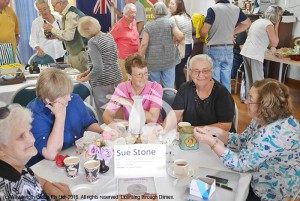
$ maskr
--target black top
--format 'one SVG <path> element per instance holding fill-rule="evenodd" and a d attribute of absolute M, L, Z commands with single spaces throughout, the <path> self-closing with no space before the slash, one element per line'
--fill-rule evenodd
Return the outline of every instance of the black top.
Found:
<path fill-rule="evenodd" d="M 183 115 L 183 121 L 190 122 L 192 126 L 201 126 L 208 125 L 220 122 L 233 122 L 234 112 L 234 101 L 231 95 L 225 87 L 218 82 L 216 80 L 210 95 L 206 99 L 202 100 L 198 96 L 196 91 L 196 87 L 193 81 L 190 81 L 183 84 L 182 85 L 176 95 L 172 108 L 175 110 L 184 110 Z M 233 132 L 234 128 L 233 123 L 230 131 Z"/>
<path fill-rule="evenodd" d="M 38 181 L 34 176 L 34 174 L 30 168 L 24 168 L 21 173 L 19 172 L 10 165 L 4 161 L 0 160 L 0 200 L 6 200 L 35 201 L 46 201 L 51 200 L 49 196 L 45 193 Z"/>
<path fill-rule="evenodd" d="M 247 38 L 247 32 L 245 31 L 240 33 L 239 33 L 236 38 L 235 41 L 233 49 L 233 52 L 237 54 L 240 54 L 241 48 L 240 50 L 240 45 L 244 45 L 245 42 Z"/>

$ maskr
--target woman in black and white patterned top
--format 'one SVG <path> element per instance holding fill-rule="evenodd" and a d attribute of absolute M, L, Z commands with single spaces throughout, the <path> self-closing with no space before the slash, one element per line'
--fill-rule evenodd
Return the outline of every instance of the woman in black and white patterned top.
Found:
<path fill-rule="evenodd" d="M 175 81 L 176 89 L 178 90 L 182 83 L 186 81 L 184 73 L 184 68 L 190 55 L 192 51 L 192 45 L 193 41 L 192 34 L 192 24 L 190 15 L 186 12 L 185 6 L 183 0 L 170 0 L 169 6 L 169 10 L 172 16 L 171 19 L 175 22 L 179 29 L 179 30 L 185 34 L 185 54 L 184 58 L 182 58 L 180 63 L 176 65 L 175 72 Z"/>
<path fill-rule="evenodd" d="M 31 200 L 48 200 L 62 198 L 66 197 L 71 194 L 69 187 L 65 184 L 59 183 L 52 183 L 44 179 L 34 176 L 34 174 L 30 168 L 26 168 L 25 165 L 31 157 L 37 154 L 37 150 L 34 145 L 35 140 L 30 130 L 31 130 L 32 115 L 29 109 L 24 108 L 17 104 L 6 105 L 0 101 L 0 200 Z"/>
<path fill-rule="evenodd" d="M 97 113 L 99 118 L 99 123 L 102 124 L 103 122 L 102 117 L 104 110 L 104 105 L 108 102 L 107 95 L 113 94 L 116 86 L 122 79 L 122 75 L 118 61 L 118 53 L 116 44 L 113 37 L 110 33 L 105 33 L 101 32 L 101 27 L 97 19 L 89 16 L 85 16 L 80 19 L 78 23 L 78 30 L 81 35 L 89 39 L 88 44 L 88 52 L 92 62 L 92 68 L 81 74 L 77 76 L 77 80 L 85 82 L 90 80 L 94 97 L 96 108 Z"/>

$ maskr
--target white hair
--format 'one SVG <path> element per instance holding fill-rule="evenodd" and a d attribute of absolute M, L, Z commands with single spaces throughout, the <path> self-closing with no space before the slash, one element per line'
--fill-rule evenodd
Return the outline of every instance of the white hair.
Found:
<path fill-rule="evenodd" d="M 190 61 L 190 65 L 191 67 L 193 66 L 194 62 L 199 61 L 207 61 L 209 63 L 211 68 L 213 68 L 213 60 L 206 54 L 198 54 L 200 55 L 196 55 L 193 57 L 192 58 Z"/>
<path fill-rule="evenodd" d="M 127 16 L 128 12 L 133 9 L 137 10 L 136 9 L 136 8 L 135 4 L 131 3 L 127 3 L 129 4 L 126 4 L 123 10 L 124 17 L 125 16 Z"/>
<path fill-rule="evenodd" d="M 0 122 L 0 146 L 2 145 L 6 145 L 9 141 L 10 137 L 14 134 L 14 129 L 19 126 L 24 122 L 29 123 L 29 125 L 32 121 L 32 114 L 30 110 L 21 106 L 22 105 L 16 104 L 10 104 L 8 105 L 2 102 L 0 102 L 0 108 L 2 108 L 0 116 L 1 117 Z"/>

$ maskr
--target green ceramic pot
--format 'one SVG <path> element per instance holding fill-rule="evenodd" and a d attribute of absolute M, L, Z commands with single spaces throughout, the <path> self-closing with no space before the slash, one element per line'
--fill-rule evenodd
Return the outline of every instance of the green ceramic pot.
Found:
<path fill-rule="evenodd" d="M 199 144 L 194 135 L 193 132 L 194 127 L 192 126 L 187 126 L 180 128 L 179 132 L 180 134 L 180 136 L 179 141 L 180 139 L 179 145 L 182 150 L 195 150 L 199 149 Z"/>

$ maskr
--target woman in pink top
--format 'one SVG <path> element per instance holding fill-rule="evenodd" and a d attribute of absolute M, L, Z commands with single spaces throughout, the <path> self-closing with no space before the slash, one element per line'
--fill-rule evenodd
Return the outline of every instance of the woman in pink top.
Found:
<path fill-rule="evenodd" d="M 132 55 L 127 57 L 125 61 L 125 67 L 128 74 L 129 80 L 118 85 L 112 97 L 105 110 L 103 115 L 103 119 L 106 124 L 114 123 L 114 118 L 118 110 L 123 106 L 124 118 L 126 120 L 128 120 L 130 111 L 133 104 L 133 96 L 143 96 L 143 107 L 145 111 L 146 119 L 146 123 L 157 122 L 161 122 L 160 111 L 162 107 L 162 95 L 163 91 L 161 85 L 155 82 L 148 81 L 148 74 L 147 62 L 141 55 L 137 54 Z"/>
<path fill-rule="evenodd" d="M 115 24 L 110 32 L 116 42 L 119 53 L 119 62 L 121 69 L 123 77 L 123 81 L 127 81 L 128 78 L 126 72 L 124 63 L 127 56 L 139 52 L 140 45 L 139 38 L 139 34 L 136 27 L 136 23 L 135 19 L 136 13 L 136 7 L 134 4 L 130 3 L 123 8 L 124 17 Z"/>

